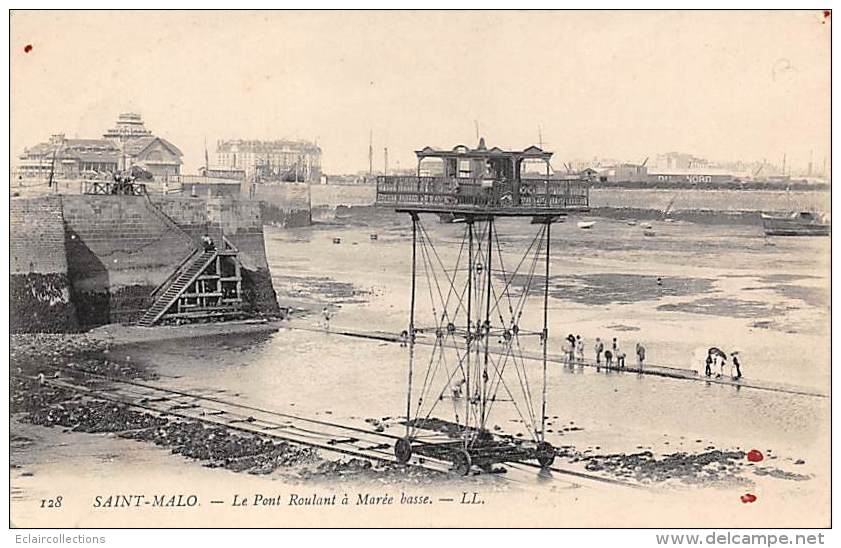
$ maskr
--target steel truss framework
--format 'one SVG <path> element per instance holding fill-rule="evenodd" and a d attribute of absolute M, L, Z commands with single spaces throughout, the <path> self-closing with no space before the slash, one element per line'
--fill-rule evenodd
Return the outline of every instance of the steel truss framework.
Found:
<path fill-rule="evenodd" d="M 400 462 L 407 462 L 414 453 L 450 460 L 457 471 L 467 474 L 473 465 L 489 471 L 495 463 L 536 459 L 544 467 L 551 466 L 556 450 L 545 440 L 548 336 L 548 290 L 552 223 L 559 219 L 557 214 L 532 217 L 532 224 L 539 228 L 513 270 L 506 265 L 494 214 L 467 214 L 458 219 L 464 222 L 464 232 L 454 265 L 447 269 L 417 211 L 409 211 L 412 221 L 412 272 L 410 317 L 406 338 L 409 349 L 405 436 L 395 444 L 395 454 Z M 510 404 L 527 430 L 529 439 L 492 434 L 488 429 L 489 418 L 496 404 Z M 523 354 L 522 341 L 530 336 L 542 346 L 542 379 L 530 379 Z M 540 292 L 542 286 L 542 327 L 538 330 L 527 330 L 520 323 L 530 295 Z M 418 337 L 434 339 L 428 359 L 419 360 L 415 347 Z M 431 323 L 417 323 L 427 298 L 431 312 Z M 438 418 L 443 414 L 451 414 L 452 422 Z"/>

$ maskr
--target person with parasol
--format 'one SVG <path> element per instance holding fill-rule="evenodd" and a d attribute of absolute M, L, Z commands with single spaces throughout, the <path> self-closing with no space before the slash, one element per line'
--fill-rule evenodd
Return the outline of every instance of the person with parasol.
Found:
<path fill-rule="evenodd" d="M 715 378 L 723 377 L 724 367 L 727 362 L 727 354 L 717 347 L 711 347 L 708 351 L 708 372 L 710 360 L 712 361 L 712 365 L 718 367 L 718 373 Z M 709 376 L 709 371 L 706 375 Z"/>

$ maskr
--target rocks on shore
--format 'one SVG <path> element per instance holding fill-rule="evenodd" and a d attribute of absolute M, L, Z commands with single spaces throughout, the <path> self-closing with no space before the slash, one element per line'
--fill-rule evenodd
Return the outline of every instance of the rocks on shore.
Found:
<path fill-rule="evenodd" d="M 675 482 L 686 484 L 705 484 L 728 483 L 743 481 L 740 476 L 745 453 L 741 451 L 723 451 L 715 449 L 697 453 L 676 452 L 657 457 L 650 451 L 645 451 L 627 454 L 623 453 L 604 455 L 585 455 L 566 449 L 561 455 L 573 461 L 584 461 L 588 471 L 605 473 L 618 478 L 629 479 L 648 484 L 654 483 Z"/>

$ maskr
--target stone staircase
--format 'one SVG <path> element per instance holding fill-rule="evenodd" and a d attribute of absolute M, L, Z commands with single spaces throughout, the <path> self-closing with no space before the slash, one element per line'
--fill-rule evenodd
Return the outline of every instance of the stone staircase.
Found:
<path fill-rule="evenodd" d="M 168 280 L 167 285 L 157 292 L 157 296 L 152 306 L 148 308 L 136 325 L 150 327 L 155 325 L 158 321 L 177 300 L 184 290 L 189 287 L 218 255 L 218 250 L 214 248 L 207 250 L 198 250 L 176 271 L 176 275 Z"/>

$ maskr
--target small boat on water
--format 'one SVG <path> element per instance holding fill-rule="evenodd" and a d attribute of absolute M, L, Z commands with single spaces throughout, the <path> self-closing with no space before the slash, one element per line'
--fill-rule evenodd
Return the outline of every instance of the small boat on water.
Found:
<path fill-rule="evenodd" d="M 641 228 L 649 230 L 653 228 L 652 224 L 648 222 L 644 222 L 639 225 Z"/>
<path fill-rule="evenodd" d="M 634 220 L 630 220 L 625 223 L 630 226 L 634 226 L 638 223 Z"/>
<path fill-rule="evenodd" d="M 764 213 L 761 215 L 764 231 L 766 236 L 826 236 L 830 234 L 830 224 L 825 216 L 806 211 L 792 213 L 788 215 L 773 215 Z"/>
<path fill-rule="evenodd" d="M 649 237 L 653 237 L 657 234 L 656 233 L 654 230 L 646 229 L 643 232 L 644 236 Z"/>
<path fill-rule="evenodd" d="M 583 229 L 590 229 L 595 225 L 595 221 L 581 221 L 577 223 L 578 228 Z"/>

